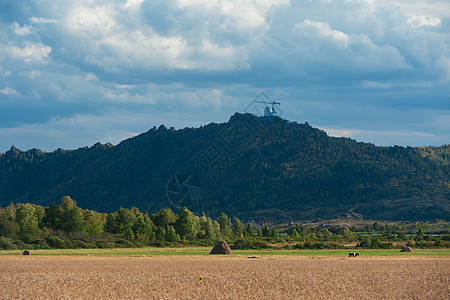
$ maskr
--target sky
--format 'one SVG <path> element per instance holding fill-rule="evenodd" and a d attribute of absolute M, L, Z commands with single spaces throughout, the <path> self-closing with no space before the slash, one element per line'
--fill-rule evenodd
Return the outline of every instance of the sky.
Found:
<path fill-rule="evenodd" d="M 383 146 L 437 146 L 450 143 L 450 0 L 338 0 L 76 0 L 0 0 L 0 152 L 7 152 L 13 144 L 21 150 L 36 148 L 51 152 L 58 148 L 71 149 L 93 145 L 97 142 L 114 144 L 160 125 L 177 128 L 196 127 L 213 122 L 226 122 L 236 112 L 242 112 L 261 92 L 280 103 L 280 116 L 301 123 L 307 122 L 333 136 L 342 136 Z"/>

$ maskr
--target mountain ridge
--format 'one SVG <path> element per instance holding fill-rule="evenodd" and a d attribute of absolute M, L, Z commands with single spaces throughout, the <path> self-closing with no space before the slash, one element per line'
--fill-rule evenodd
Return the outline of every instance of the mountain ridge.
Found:
<path fill-rule="evenodd" d="M 5 206 L 12 202 L 27 202 L 44 205 L 58 201 L 63 195 L 69 195 L 76 200 L 80 207 L 109 212 L 125 207 L 136 207 L 153 212 L 165 207 L 179 209 L 185 206 L 194 212 L 218 215 L 221 211 L 244 218 L 274 218 L 297 219 L 328 218 L 353 211 L 367 218 L 410 220 L 449 219 L 449 146 L 416 148 L 410 147 L 381 147 L 344 138 L 329 137 L 324 131 L 311 127 L 308 123 L 300 124 L 275 117 L 258 117 L 248 114 L 234 114 L 227 123 L 212 123 L 196 128 L 173 129 L 162 126 L 123 141 L 117 145 L 96 143 L 92 146 L 71 150 L 59 149 L 50 153 L 35 149 L 23 152 L 14 147 L 0 156 L 0 205 Z"/>

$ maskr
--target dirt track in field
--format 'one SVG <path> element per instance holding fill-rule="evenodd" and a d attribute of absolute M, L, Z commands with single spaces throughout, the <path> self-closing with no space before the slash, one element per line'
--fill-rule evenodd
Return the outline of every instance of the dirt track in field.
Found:
<path fill-rule="evenodd" d="M 32 256 L 28 257 L 16 256 L 0 257 L 0 299 L 55 299 L 59 298 L 72 299 L 122 299 L 126 298 L 155 299 L 450 299 L 450 258 L 413 257 L 409 258 L 375 257 L 348 258 L 344 257 L 296 257 L 266 256 L 251 258 L 236 256 L 177 257 L 169 256 L 147 257 L 96 257 L 64 256 L 56 257 Z M 201 274 L 203 282 L 197 281 Z"/>

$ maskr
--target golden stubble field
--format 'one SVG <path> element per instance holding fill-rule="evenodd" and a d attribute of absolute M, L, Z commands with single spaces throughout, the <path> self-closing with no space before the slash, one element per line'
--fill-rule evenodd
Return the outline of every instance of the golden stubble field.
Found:
<path fill-rule="evenodd" d="M 323 257 L 259 256 L 252 258 L 244 256 L 178 256 L 128 257 L 106 256 L 102 257 L 82 256 L 32 256 L 28 257 L 14 256 L 0 257 L 0 299 L 125 299 L 129 298 L 134 299 L 450 299 L 450 259 L 446 257 L 442 258 L 418 257 L 360 257 L 356 258 L 338 257 Z M 203 281 L 199 283 L 198 276 L 203 276 Z"/>

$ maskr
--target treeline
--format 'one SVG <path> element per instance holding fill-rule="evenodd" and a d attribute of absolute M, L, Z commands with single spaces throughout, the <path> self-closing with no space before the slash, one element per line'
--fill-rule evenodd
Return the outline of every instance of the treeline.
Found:
<path fill-rule="evenodd" d="M 326 228 L 314 228 L 299 224 L 290 226 L 286 228 L 254 227 L 251 222 L 244 224 L 236 217 L 232 219 L 223 213 L 215 220 L 205 215 L 197 216 L 185 207 L 178 216 L 170 209 L 163 209 L 151 215 L 142 212 L 137 208 L 121 208 L 117 211 L 109 214 L 79 208 L 74 200 L 68 196 L 63 196 L 60 205 L 52 203 L 47 207 L 26 203 L 12 204 L 0 210 L 0 249 L 8 250 L 19 249 L 82 248 L 102 248 L 183 245 L 198 245 L 211 246 L 221 240 L 228 240 L 234 249 L 252 249 L 269 248 L 276 244 L 285 248 L 302 249 L 320 249 L 343 248 L 352 243 L 357 247 L 368 248 L 391 248 L 400 247 L 399 243 L 417 247 L 450 247 L 450 234 L 434 236 L 424 234 L 421 226 L 414 235 L 409 235 L 398 225 L 382 226 L 375 222 L 372 227 L 358 228 L 350 228 L 346 226 L 337 226 Z"/>

